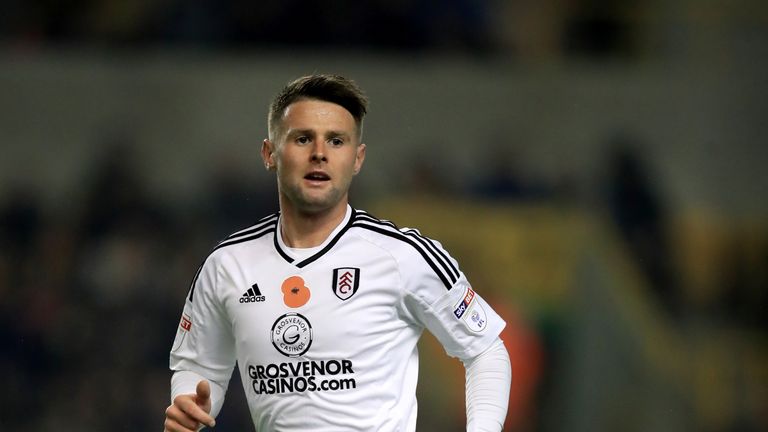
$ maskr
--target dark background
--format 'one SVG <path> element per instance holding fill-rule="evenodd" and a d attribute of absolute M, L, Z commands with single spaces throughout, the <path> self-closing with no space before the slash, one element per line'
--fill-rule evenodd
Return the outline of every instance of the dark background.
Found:
<path fill-rule="evenodd" d="M 365 133 L 369 158 L 353 189 L 353 204 L 439 239 L 458 260 L 477 290 L 491 301 L 509 323 L 503 338 L 512 356 L 514 380 L 506 431 L 762 431 L 768 429 L 768 353 L 766 322 L 768 303 L 767 101 L 768 7 L 758 0 L 716 1 L 489 0 L 336 2 L 146 1 L 104 0 L 53 2 L 4 1 L 0 22 L 0 312 L 0 429 L 11 431 L 160 430 L 169 395 L 168 354 L 188 286 L 200 261 L 219 239 L 276 209 L 275 182 L 262 168 L 257 149 L 266 134 L 266 108 L 271 97 L 286 81 L 313 72 L 339 73 L 357 80 L 371 98 Z M 419 430 L 463 430 L 463 371 L 428 335 L 422 345 Z M 234 380 L 217 431 L 252 430 L 239 381 Z"/>

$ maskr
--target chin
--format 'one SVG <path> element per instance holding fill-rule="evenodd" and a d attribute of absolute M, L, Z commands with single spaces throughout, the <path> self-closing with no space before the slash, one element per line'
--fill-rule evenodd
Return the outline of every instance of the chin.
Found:
<path fill-rule="evenodd" d="M 322 193 L 312 194 L 319 191 L 294 190 L 292 191 L 297 193 L 289 193 L 285 194 L 285 198 L 290 202 L 292 207 L 305 214 L 316 214 L 328 211 L 333 209 L 341 203 L 344 199 L 344 195 L 337 193 L 336 189 L 329 191 L 325 191 Z"/>
<path fill-rule="evenodd" d="M 333 207 L 333 204 L 331 200 L 323 199 L 314 199 L 311 197 L 306 197 L 296 200 L 292 200 L 292 204 L 303 213 L 319 213 L 327 210 Z"/>

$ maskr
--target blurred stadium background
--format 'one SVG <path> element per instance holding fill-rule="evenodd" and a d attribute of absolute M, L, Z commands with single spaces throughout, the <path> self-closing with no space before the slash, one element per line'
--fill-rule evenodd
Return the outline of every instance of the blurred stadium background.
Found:
<path fill-rule="evenodd" d="M 768 169 L 768 4 L 757 0 L 568 0 L 337 1 L 324 4 L 301 0 L 279 2 L 76 0 L 66 2 L 5 0 L 0 18 L 0 377 L 0 431 L 159 431 L 168 397 L 167 357 L 188 285 L 199 262 L 220 237 L 276 209 L 275 182 L 262 170 L 258 154 L 269 99 L 286 81 L 311 72 L 339 73 L 357 79 L 373 101 L 366 127 L 369 159 L 352 192 L 355 205 L 441 240 L 458 259 L 476 288 L 492 301 L 510 324 L 503 336 L 513 359 L 514 378 L 506 431 L 768 431 Z M 462 369 L 427 335 L 422 344 L 419 431 L 460 431 L 464 422 Z M 239 382 L 234 381 L 216 431 L 252 431 Z"/>

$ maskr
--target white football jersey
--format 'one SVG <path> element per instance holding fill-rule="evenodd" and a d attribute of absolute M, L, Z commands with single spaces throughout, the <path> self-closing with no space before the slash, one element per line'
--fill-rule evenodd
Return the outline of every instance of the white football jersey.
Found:
<path fill-rule="evenodd" d="M 189 370 L 221 383 L 227 383 L 237 360 L 254 425 L 258 431 L 414 431 L 416 426 L 417 342 L 424 328 L 433 333 L 452 357 L 471 358 L 485 350 L 499 335 L 505 323 L 471 287 L 454 259 L 436 242 L 411 229 L 400 229 L 391 223 L 348 207 L 345 219 L 319 248 L 302 257 L 282 242 L 279 214 L 262 219 L 254 226 L 231 235 L 214 249 L 195 275 L 170 357 L 171 370 Z"/>

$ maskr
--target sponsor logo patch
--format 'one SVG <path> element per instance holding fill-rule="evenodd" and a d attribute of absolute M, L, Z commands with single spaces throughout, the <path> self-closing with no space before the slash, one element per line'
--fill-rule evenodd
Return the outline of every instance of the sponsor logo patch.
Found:
<path fill-rule="evenodd" d="M 333 270 L 333 283 L 332 288 L 335 295 L 340 299 L 344 301 L 352 297 L 358 289 L 359 286 L 360 268 L 348 268 L 337 268 Z"/>
<path fill-rule="evenodd" d="M 303 355 L 311 346 L 313 338 L 313 334 L 311 325 L 307 318 L 300 314 L 296 313 L 288 313 L 279 317 L 274 323 L 270 331 L 273 346 L 282 354 L 288 357 L 297 357 Z"/>
<path fill-rule="evenodd" d="M 487 322 L 487 315 L 480 301 L 476 300 L 476 295 L 471 287 L 467 287 L 464 295 L 454 309 L 454 314 L 457 319 L 461 319 L 469 329 L 475 332 L 481 332 L 486 328 Z"/>
<path fill-rule="evenodd" d="M 190 317 L 185 314 L 183 314 L 181 318 L 180 325 L 180 327 L 183 331 L 188 332 L 191 330 L 192 322 Z"/>
<path fill-rule="evenodd" d="M 192 321 L 191 316 L 184 312 L 183 311 L 180 321 L 171 351 L 174 352 L 180 348 L 189 332 L 192 326 Z"/>
<path fill-rule="evenodd" d="M 454 309 L 454 314 L 459 320 L 464 315 L 467 309 L 474 299 L 475 294 L 471 287 L 467 287 L 466 293 L 462 299 Z"/>

